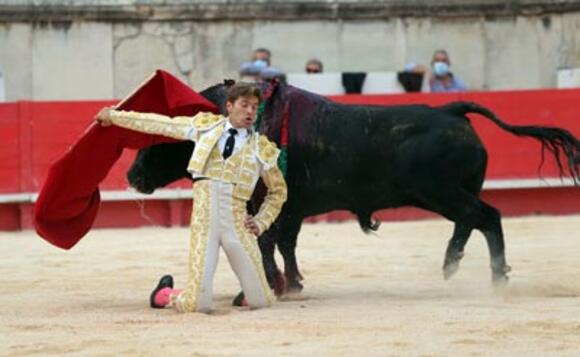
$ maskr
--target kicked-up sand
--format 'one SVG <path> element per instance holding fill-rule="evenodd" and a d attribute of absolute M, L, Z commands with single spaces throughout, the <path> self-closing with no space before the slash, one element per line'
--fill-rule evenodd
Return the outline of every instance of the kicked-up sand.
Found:
<path fill-rule="evenodd" d="M 508 263 L 513 267 L 508 286 L 500 293 L 492 288 L 487 249 L 484 238 L 477 232 L 472 235 L 459 271 L 452 280 L 444 282 L 441 269 L 446 243 L 452 232 L 452 224 L 443 220 L 398 223 L 384 222 L 376 234 L 364 235 L 355 223 L 304 225 L 298 243 L 298 255 L 305 288 L 301 294 L 285 298 L 268 309 L 252 311 L 231 307 L 231 301 L 240 288 L 222 253 L 215 279 L 215 312 L 211 314 L 180 314 L 170 310 L 155 310 L 148 307 L 148 296 L 162 274 L 173 273 L 179 286 L 185 282 L 188 236 L 187 228 L 155 228 L 94 230 L 70 251 L 59 250 L 40 239 L 34 232 L 0 233 L 0 356 L 76 355 L 81 356 L 490 356 L 580 356 L 580 216 L 504 219 Z"/>

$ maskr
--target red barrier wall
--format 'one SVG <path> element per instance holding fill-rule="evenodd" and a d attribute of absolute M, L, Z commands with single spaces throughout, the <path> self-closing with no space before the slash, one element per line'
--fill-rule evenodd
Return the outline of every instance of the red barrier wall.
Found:
<path fill-rule="evenodd" d="M 60 102 L 23 102 L 0 104 L 0 230 L 10 230 L 31 227 L 31 205 L 24 196 L 38 192 L 49 168 L 82 133 L 90 123 L 94 114 L 104 105 L 111 105 L 112 101 Z M 331 97 L 340 103 L 387 105 L 412 104 L 440 105 L 457 100 L 473 101 L 489 108 L 505 121 L 515 125 L 532 124 L 557 126 L 569 129 L 575 136 L 580 137 L 580 116 L 577 109 L 580 96 L 580 90 L 531 90 L 525 91 L 477 92 L 449 94 L 357 95 Z M 545 178 L 557 177 L 556 166 L 550 157 L 544 164 L 538 172 L 541 156 L 540 146 L 535 140 L 518 138 L 503 131 L 487 120 L 475 114 L 471 119 L 489 152 L 488 180 L 537 179 L 539 173 Z M 187 223 L 190 210 L 190 200 L 108 201 L 103 203 L 96 223 L 97 227 L 136 226 L 149 224 L 166 225 L 182 225 Z M 580 189 L 568 187 L 536 189 L 487 190 L 483 196 L 507 215 L 539 213 L 566 214 L 580 212 Z M 125 179 L 125 174 L 136 153 L 127 150 L 100 187 L 104 190 L 126 190 L 128 186 Z M 430 213 L 414 209 L 399 209 L 379 212 L 378 217 L 382 219 L 411 219 L 431 216 Z M 340 220 L 350 217 L 347 213 L 335 212 L 310 219 Z M 183 180 L 170 186 L 189 188 L 190 182 Z"/>

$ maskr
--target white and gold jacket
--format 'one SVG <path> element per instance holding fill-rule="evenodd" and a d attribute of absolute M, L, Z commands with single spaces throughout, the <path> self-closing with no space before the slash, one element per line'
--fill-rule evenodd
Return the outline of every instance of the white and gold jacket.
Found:
<path fill-rule="evenodd" d="M 187 169 L 195 177 L 204 177 L 234 184 L 233 197 L 246 201 L 249 200 L 255 188 L 257 181 L 261 176 L 269 192 L 254 219 L 260 228 L 260 235 L 268 228 L 278 215 L 287 196 L 287 188 L 282 174 L 277 165 L 279 149 L 264 136 L 257 133 L 252 133 L 243 146 L 226 160 L 224 160 L 217 144 L 225 129 L 226 120 L 223 116 L 210 113 L 200 113 L 192 117 L 180 116 L 171 118 L 158 114 L 111 110 L 110 115 L 111 121 L 114 125 L 140 132 L 169 137 L 180 140 L 191 140 L 195 142 L 195 147 Z"/>

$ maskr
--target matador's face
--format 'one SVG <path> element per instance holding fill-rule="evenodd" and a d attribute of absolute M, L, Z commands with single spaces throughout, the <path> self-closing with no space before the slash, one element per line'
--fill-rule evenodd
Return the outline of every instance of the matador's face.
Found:
<path fill-rule="evenodd" d="M 227 102 L 226 105 L 230 122 L 234 128 L 247 128 L 247 129 L 251 128 L 256 118 L 259 103 L 259 99 L 253 96 L 247 97 L 241 97 L 237 98 L 234 102 Z"/>

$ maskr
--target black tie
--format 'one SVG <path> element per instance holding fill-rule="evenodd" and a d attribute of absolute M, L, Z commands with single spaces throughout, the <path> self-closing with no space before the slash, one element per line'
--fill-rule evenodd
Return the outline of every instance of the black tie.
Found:
<path fill-rule="evenodd" d="M 227 130 L 230 134 L 231 135 L 227 138 L 223 152 L 223 156 L 224 160 L 231 156 L 235 145 L 235 136 L 238 132 L 235 128 L 231 128 Z"/>

